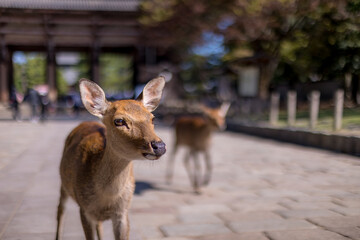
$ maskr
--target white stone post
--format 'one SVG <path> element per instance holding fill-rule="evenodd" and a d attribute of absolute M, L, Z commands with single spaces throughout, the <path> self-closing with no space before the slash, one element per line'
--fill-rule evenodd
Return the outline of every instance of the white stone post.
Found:
<path fill-rule="evenodd" d="M 335 106 L 334 113 L 334 126 L 333 126 L 335 131 L 338 130 L 340 130 L 342 126 L 343 107 L 344 101 L 344 90 L 340 89 L 339 89 L 335 92 L 334 101 Z"/>
<path fill-rule="evenodd" d="M 275 125 L 277 124 L 279 116 L 279 103 L 280 97 L 279 93 L 275 92 L 273 92 L 271 93 L 270 106 L 270 117 L 269 115 L 270 124 Z"/>
<path fill-rule="evenodd" d="M 297 99 L 297 95 L 296 91 L 290 90 L 292 91 L 288 91 L 287 96 L 287 106 L 288 124 L 289 126 L 293 126 L 295 124 L 296 116 L 296 111 Z"/>
<path fill-rule="evenodd" d="M 318 91 L 312 91 L 310 97 L 310 128 L 313 129 L 315 128 L 317 123 L 319 110 L 320 100 L 320 92 Z"/>

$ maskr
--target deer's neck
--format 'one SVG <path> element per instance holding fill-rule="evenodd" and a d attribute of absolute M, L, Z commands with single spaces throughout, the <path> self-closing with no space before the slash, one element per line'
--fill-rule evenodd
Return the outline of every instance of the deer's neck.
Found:
<path fill-rule="evenodd" d="M 123 159 L 110 148 L 106 145 L 103 157 L 102 162 L 98 171 L 99 185 L 100 188 L 112 195 L 121 193 L 120 192 L 133 187 L 133 166 L 131 160 Z"/>

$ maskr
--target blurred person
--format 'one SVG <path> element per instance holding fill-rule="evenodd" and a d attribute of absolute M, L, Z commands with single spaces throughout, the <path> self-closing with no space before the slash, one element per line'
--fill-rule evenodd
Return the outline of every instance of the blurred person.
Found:
<path fill-rule="evenodd" d="M 50 101 L 47 94 L 43 95 L 44 94 L 40 94 L 40 101 L 41 105 L 40 120 L 42 121 L 46 120 L 47 117 L 48 107 L 50 103 Z"/>
<path fill-rule="evenodd" d="M 12 116 L 13 120 L 20 121 L 21 121 L 21 115 L 19 105 L 20 104 L 22 100 L 22 96 L 16 91 L 15 87 L 13 87 L 11 88 L 10 97 L 10 107 L 12 111 Z"/>
<path fill-rule="evenodd" d="M 37 122 L 39 119 L 39 110 L 40 104 L 41 102 L 39 93 L 34 89 L 33 88 L 29 88 L 25 97 L 25 101 L 26 101 L 30 104 L 31 110 L 31 116 L 30 120 L 33 122 Z"/>

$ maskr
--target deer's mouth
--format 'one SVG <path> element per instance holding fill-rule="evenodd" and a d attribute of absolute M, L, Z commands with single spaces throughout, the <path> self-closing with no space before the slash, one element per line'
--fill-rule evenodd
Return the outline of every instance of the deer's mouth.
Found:
<path fill-rule="evenodd" d="M 141 154 L 147 159 L 150 160 L 155 160 L 159 159 L 161 155 L 157 155 L 149 153 L 145 153 Z"/>

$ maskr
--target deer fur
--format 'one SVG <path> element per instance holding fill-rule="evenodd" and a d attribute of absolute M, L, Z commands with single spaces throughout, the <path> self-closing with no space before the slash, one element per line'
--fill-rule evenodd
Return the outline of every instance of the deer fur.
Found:
<path fill-rule="evenodd" d="M 61 186 L 57 217 L 58 221 L 56 239 L 60 239 L 65 203 L 69 196 L 79 205 L 82 225 L 87 240 L 94 240 L 95 228 L 98 239 L 102 239 L 102 221 L 112 219 L 114 235 L 116 240 L 129 240 L 129 230 L 128 211 L 134 191 L 135 185 L 132 160 L 139 159 L 157 160 L 166 152 L 165 145 L 155 132 L 153 122 L 154 117 L 151 113 L 159 104 L 165 82 L 163 76 L 152 80 L 145 86 L 143 91 L 137 100 L 123 100 L 112 102 L 108 102 L 102 89 L 95 83 L 85 79 L 80 80 L 80 91 L 82 100 L 85 107 L 90 113 L 100 118 L 103 123 L 93 122 L 85 122 L 76 127 L 67 137 L 60 166 Z"/>
<path fill-rule="evenodd" d="M 192 186 L 195 192 L 200 193 L 200 187 L 203 186 L 208 185 L 210 181 L 212 172 L 212 165 L 210 153 L 209 151 L 211 146 L 211 137 L 213 132 L 217 130 L 222 130 L 226 128 L 225 117 L 230 105 L 229 103 L 223 103 L 218 109 L 211 109 L 204 106 L 201 107 L 203 114 L 200 116 L 185 116 L 178 119 L 175 124 L 175 138 L 174 145 L 171 157 L 168 160 L 166 179 L 167 183 L 171 183 L 173 177 L 175 156 L 179 146 L 184 146 L 188 149 L 184 159 L 184 164 Z M 201 169 L 201 165 L 199 159 L 199 153 L 203 153 L 205 162 L 205 174 L 202 178 Z M 190 163 L 191 157 L 193 160 L 194 167 L 192 170 Z"/>

